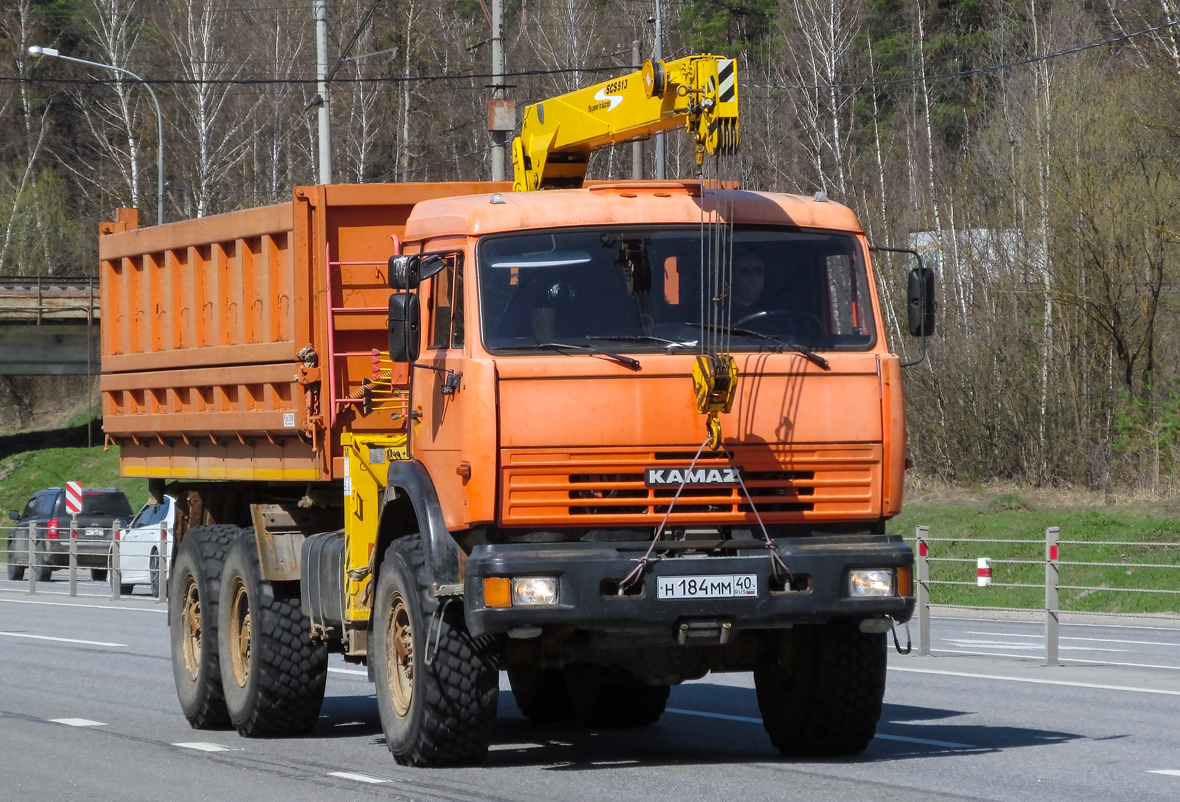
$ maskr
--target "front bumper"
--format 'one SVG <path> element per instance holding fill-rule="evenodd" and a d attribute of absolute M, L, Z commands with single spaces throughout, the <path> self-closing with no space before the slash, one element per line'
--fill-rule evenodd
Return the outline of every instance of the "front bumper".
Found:
<path fill-rule="evenodd" d="M 848 592 L 848 571 L 859 568 L 912 568 L 913 551 L 898 537 L 815 536 L 775 540 L 779 555 L 796 578 L 806 578 L 806 590 L 772 590 L 773 570 L 766 549 L 741 550 L 737 556 L 711 557 L 682 556 L 653 560 L 645 571 L 640 592 L 621 596 L 610 591 L 636 566 L 647 545 L 587 543 L 492 545 L 477 546 L 468 557 L 464 590 L 469 628 L 474 636 L 556 625 L 591 631 L 638 632 L 662 630 L 696 620 L 727 622 L 732 630 L 771 629 L 844 617 L 857 619 L 887 617 L 903 623 L 911 617 L 914 607 L 913 596 L 851 598 Z M 759 591 L 755 597 L 698 599 L 657 599 L 657 578 L 676 576 L 719 576 L 737 574 L 756 574 Z M 483 591 L 485 577 L 552 576 L 558 579 L 558 604 L 542 606 L 487 607 Z"/>

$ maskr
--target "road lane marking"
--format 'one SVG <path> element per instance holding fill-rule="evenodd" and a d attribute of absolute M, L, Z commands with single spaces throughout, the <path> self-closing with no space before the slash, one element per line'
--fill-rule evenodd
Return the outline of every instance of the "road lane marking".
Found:
<path fill-rule="evenodd" d="M 1060 641 L 1087 641 L 1136 645 L 1180 647 L 1180 643 L 1130 640 L 1107 638 L 1064 636 L 1058 636 Z M 965 634 L 995 637 L 1030 638 L 1044 639 L 1044 635 L 1037 633 L 1028 634 L 1022 633 L 998 633 L 970 631 Z"/>
<path fill-rule="evenodd" d="M 376 777 L 359 773 L 347 772 L 328 772 L 329 776 L 361 782 L 373 784 L 381 784 L 390 782 L 390 779 Z"/>
<path fill-rule="evenodd" d="M 1132 687 L 1070 681 L 1030 678 L 1010 676 L 916 668 L 901 667 L 890 665 L 887 670 L 905 673 L 910 673 L 1005 681 L 1047 685 L 1130 692 L 1165 695 L 1180 696 L 1180 690 L 1172 690 Z"/>
<path fill-rule="evenodd" d="M 22 633 L 8 632 L 0 631 L 0 636 L 43 640 L 57 642 L 109 647 L 120 647 L 127 648 L 127 644 L 63 638 Z"/>
<path fill-rule="evenodd" d="M 74 607 L 94 609 L 151 612 L 161 614 L 167 614 L 167 609 L 160 606 L 144 607 L 137 607 L 59 602 L 21 599 L 0 598 L 1 602 L 47 606 Z"/>
<path fill-rule="evenodd" d="M 877 733 L 874 738 L 885 740 L 933 746 L 942 748 L 969 749 L 979 748 L 974 745 L 959 743 Z M 763 724 L 762 719 L 753 717 L 671 708 L 666 708 L 665 712 L 670 713 L 731 721 L 746 723 Z"/>
<path fill-rule="evenodd" d="M 1160 775 L 1176 776 L 1180 777 L 1180 770 L 1152 770 L 1147 773 L 1161 774 Z"/>
<path fill-rule="evenodd" d="M 330 673 L 337 673 L 341 674 L 365 676 L 367 678 L 368 673 L 367 670 L 348 669 L 332 667 L 330 667 L 326 670 Z"/>
<path fill-rule="evenodd" d="M 1069 657 L 1070 664 L 1085 663 L 1103 666 L 1149 668 L 1176 671 L 1180 670 L 1180 666 L 1176 665 L 1145 664 L 1139 663 L 1108 660 L 1093 660 L 1076 657 Z M 1012 654 L 1000 652 L 995 652 L 931 648 L 932 653 L 947 654 L 957 654 L 973 656 L 1000 657 L 1007 657 L 1027 659 L 1031 656 L 1027 653 L 1021 654 Z"/>
<path fill-rule="evenodd" d="M 1003 648 L 1026 649 L 1031 650 L 1044 649 L 1043 644 L 1035 644 L 1015 643 L 991 640 L 945 638 L 946 642 L 960 646 L 968 646 Z M 1125 653 L 1129 650 L 1124 649 L 1102 648 L 1075 646 L 1061 646 L 1058 651 L 1112 652 Z M 1044 638 L 1043 636 L 1031 636 Z"/>
<path fill-rule="evenodd" d="M 243 751 L 239 748 L 231 747 L 209 742 L 185 742 L 183 743 L 174 743 L 173 746 L 207 752 L 238 751 Z"/>
<path fill-rule="evenodd" d="M 105 723 L 101 722 L 78 718 L 64 718 L 60 719 L 51 719 L 50 722 L 76 727 L 108 726 Z"/>

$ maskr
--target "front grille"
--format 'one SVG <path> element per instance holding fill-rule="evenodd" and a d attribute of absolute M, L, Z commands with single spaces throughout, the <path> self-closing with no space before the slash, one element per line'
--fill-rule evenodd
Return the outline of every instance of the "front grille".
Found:
<path fill-rule="evenodd" d="M 755 507 L 765 521 L 784 522 L 830 518 L 871 517 L 880 513 L 872 489 L 879 486 L 881 455 L 879 446 L 833 448 L 733 450 L 734 464 L 740 466 L 749 499 L 739 486 L 686 486 L 678 492 L 675 486 L 646 487 L 643 469 L 650 467 L 688 468 L 695 453 L 638 451 L 627 453 L 505 451 L 503 464 L 502 519 L 503 525 L 565 524 L 575 526 L 657 525 L 671 510 L 670 523 L 736 523 L 752 520 Z M 696 469 L 726 468 L 731 465 L 724 455 L 711 455 L 697 460 Z"/>

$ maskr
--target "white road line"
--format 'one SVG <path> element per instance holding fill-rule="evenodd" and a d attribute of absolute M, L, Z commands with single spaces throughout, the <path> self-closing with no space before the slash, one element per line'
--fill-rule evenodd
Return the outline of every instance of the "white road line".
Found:
<path fill-rule="evenodd" d="M 87 645 L 110 647 L 120 647 L 127 648 L 127 644 L 63 638 L 22 633 L 8 632 L 0 631 L 0 636 L 31 639 Z"/>
<path fill-rule="evenodd" d="M 19 604 L 26 604 L 47 606 L 76 607 L 94 609 L 134 611 L 167 614 L 166 606 L 160 605 L 149 607 L 136 607 L 58 602 L 23 599 L 0 598 L 0 602 Z"/>
<path fill-rule="evenodd" d="M 238 751 L 242 751 L 240 748 L 230 747 L 215 743 L 207 742 L 187 742 L 183 743 L 174 743 L 173 746 L 207 752 Z"/>
<path fill-rule="evenodd" d="M 50 722 L 76 727 L 108 726 L 105 723 L 101 722 L 78 718 L 49 719 Z"/>
<path fill-rule="evenodd" d="M 1160 775 L 1176 776 L 1180 777 L 1180 770 L 1152 770 L 1147 773 L 1161 774 Z"/>
<path fill-rule="evenodd" d="M 330 673 L 337 673 L 341 674 L 365 676 L 367 678 L 368 673 L 367 670 L 348 669 L 332 667 L 330 667 L 326 670 Z"/>
<path fill-rule="evenodd" d="M 1107 660 L 1090 660 L 1078 657 L 1069 657 L 1070 664 L 1085 663 L 1106 666 L 1112 666 L 1159 669 L 1165 670 L 1180 671 L 1180 665 L 1170 665 L 1148 664 Z M 1031 654 L 1013 654 L 998 652 L 977 651 L 933 648 L 931 653 L 948 654 L 958 654 L 974 656 L 999 657 L 1009 657 L 1027 659 Z"/>
<path fill-rule="evenodd" d="M 328 772 L 329 776 L 352 780 L 365 783 L 376 784 L 389 783 L 390 779 L 381 778 L 363 774 L 350 772 Z"/>
<path fill-rule="evenodd" d="M 944 641 L 955 645 L 967 646 L 1024 649 L 1035 650 L 1044 648 L 1043 644 L 1035 644 L 1013 643 L 1001 641 L 949 638 Z M 1059 646 L 1059 651 L 1111 652 L 1124 653 L 1129 650 L 1123 649 L 1113 649 L 1077 646 Z M 1034 636 L 1043 638 L 1044 636 Z"/>
<path fill-rule="evenodd" d="M 925 739 L 913 737 L 892 735 L 877 733 L 875 738 L 885 740 L 933 746 L 944 748 L 967 749 L 978 748 L 973 745 L 960 743 Z M 670 713 L 754 724 L 762 725 L 762 719 L 758 718 L 674 708 L 666 708 L 666 712 Z"/>
<path fill-rule="evenodd" d="M 1011 676 L 949 671 L 929 669 L 901 667 L 890 665 L 887 670 L 899 672 L 1005 681 L 1060 686 L 1164 695 L 1180 696 L 1180 690 L 1153 689 L 1058 680 L 1042 679 Z"/>
<path fill-rule="evenodd" d="M 1180 643 L 1114 639 L 1110 638 L 1091 638 L 1059 636 L 1060 641 L 1089 641 L 1107 643 L 1118 643 L 1123 644 L 1180 647 Z M 1003 633 L 977 632 L 972 631 L 965 634 L 998 637 L 1029 638 L 1038 638 L 1043 640 L 1044 634 Z"/>

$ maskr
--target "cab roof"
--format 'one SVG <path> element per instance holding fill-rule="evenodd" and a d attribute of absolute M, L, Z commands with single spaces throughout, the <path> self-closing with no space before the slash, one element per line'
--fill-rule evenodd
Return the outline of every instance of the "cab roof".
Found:
<path fill-rule="evenodd" d="M 705 190 L 702 198 L 699 182 L 601 182 L 577 189 L 493 193 L 426 200 L 416 204 L 406 223 L 405 239 L 419 241 L 442 237 L 478 235 L 543 228 L 651 224 L 701 224 L 703 212 L 719 207 L 732 213 L 734 223 L 826 229 L 861 233 L 861 228 L 853 212 L 842 204 L 795 195 L 744 190 Z"/>

